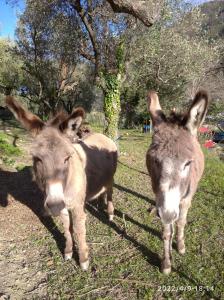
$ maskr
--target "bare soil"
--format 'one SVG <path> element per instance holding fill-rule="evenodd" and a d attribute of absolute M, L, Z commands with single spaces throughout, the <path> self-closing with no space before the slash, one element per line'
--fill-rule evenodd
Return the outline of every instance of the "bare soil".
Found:
<path fill-rule="evenodd" d="M 47 275 L 42 265 L 40 257 L 46 255 L 46 250 L 42 247 L 38 245 L 38 247 L 34 244 L 35 238 L 46 235 L 47 229 L 40 220 L 42 213 L 42 196 L 36 185 L 32 179 L 32 171 L 30 167 L 25 167 L 22 171 L 17 171 L 12 167 L 1 165 L 0 168 L 0 299 L 47 299 Z M 28 151 L 31 141 L 30 137 L 26 136 L 26 144 L 20 138 L 16 144 L 21 148 L 22 144 L 23 156 L 16 158 L 19 164 L 31 165 L 31 158 Z M 11 134 L 10 128 L 5 131 L 10 136 Z"/>
<path fill-rule="evenodd" d="M 47 276 L 42 267 L 40 257 L 44 255 L 45 250 L 32 244 L 33 236 L 45 234 L 45 229 L 38 216 L 38 209 L 40 213 L 40 205 L 37 204 L 41 198 L 38 200 L 38 191 L 35 186 L 31 181 L 30 168 L 20 172 L 10 171 L 0 169 L 0 203 L 1 207 L 0 212 L 0 299 L 47 299 L 47 293 L 46 288 L 47 280 Z"/>

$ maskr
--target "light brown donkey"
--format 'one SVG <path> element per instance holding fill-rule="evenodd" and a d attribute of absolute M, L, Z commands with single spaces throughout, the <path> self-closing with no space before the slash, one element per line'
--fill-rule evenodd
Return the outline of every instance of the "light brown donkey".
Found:
<path fill-rule="evenodd" d="M 46 123 L 33 114 L 27 111 L 16 101 L 11 97 L 7 95 L 6 102 L 8 107 L 25 128 L 32 132 L 35 137 L 31 151 L 33 162 L 34 173 L 39 186 L 45 194 L 45 200 L 44 205 L 47 212 L 54 216 L 60 216 L 64 227 L 64 232 L 66 240 L 66 246 L 64 251 L 65 259 L 72 259 L 73 249 L 72 235 L 70 231 L 70 218 L 68 210 L 71 210 L 73 218 L 74 230 L 77 240 L 80 265 L 83 270 L 87 270 L 89 264 L 88 251 L 88 247 L 86 243 L 86 223 L 85 202 L 105 194 L 107 195 L 107 208 L 110 220 L 113 219 L 114 210 L 112 199 L 113 177 L 115 173 L 117 164 L 117 148 L 114 142 L 102 134 L 94 133 L 90 133 L 80 140 L 76 139 L 84 114 L 84 110 L 80 108 L 75 109 L 70 116 L 59 114 L 52 120 Z"/>
<path fill-rule="evenodd" d="M 199 91 L 196 95 L 188 111 L 184 114 L 177 114 L 173 111 L 168 118 L 162 111 L 157 94 L 152 90 L 148 95 L 148 108 L 153 122 L 154 130 L 151 144 L 146 156 L 146 162 L 149 173 L 151 177 L 152 187 L 156 197 L 156 203 L 157 213 L 163 224 L 164 257 L 162 263 L 162 273 L 169 274 L 171 270 L 171 261 L 172 239 L 174 231 L 174 224 L 176 221 L 177 227 L 177 244 L 179 254 L 185 254 L 184 229 L 186 223 L 187 213 L 190 206 L 192 198 L 196 191 L 198 183 L 203 173 L 204 167 L 204 157 L 199 143 L 197 139 L 197 130 L 204 120 L 207 111 L 208 103 L 208 97 L 207 93 L 203 91 Z"/>

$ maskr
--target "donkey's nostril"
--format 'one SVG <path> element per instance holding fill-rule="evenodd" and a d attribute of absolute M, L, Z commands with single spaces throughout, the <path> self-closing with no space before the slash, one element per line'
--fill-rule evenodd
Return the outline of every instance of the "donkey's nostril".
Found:
<path fill-rule="evenodd" d="M 157 217 L 161 218 L 159 212 L 158 208 L 156 211 Z"/>
<path fill-rule="evenodd" d="M 45 204 L 47 208 L 53 216 L 56 216 L 60 214 L 61 210 L 65 208 L 65 202 L 61 200 L 55 201 L 51 201 L 47 200 Z"/>

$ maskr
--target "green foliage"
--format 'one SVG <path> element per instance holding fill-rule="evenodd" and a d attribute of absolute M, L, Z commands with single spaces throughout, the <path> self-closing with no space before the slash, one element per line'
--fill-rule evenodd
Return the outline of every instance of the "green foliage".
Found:
<path fill-rule="evenodd" d="M 159 92 L 163 110 L 169 110 L 174 107 L 181 108 L 193 97 L 199 87 L 203 86 L 204 83 L 217 61 L 218 55 L 218 50 L 216 45 L 210 44 L 208 38 L 202 29 L 201 25 L 203 17 L 199 9 L 191 9 L 186 12 L 173 7 L 168 18 L 166 13 L 161 22 L 148 29 L 139 26 L 136 30 L 129 33 L 132 37 L 130 45 L 130 36 L 128 35 L 128 44 L 130 61 L 127 68 L 127 76 L 124 87 L 131 90 L 133 97 L 137 91 L 142 97 L 139 103 L 139 110 L 142 106 L 146 111 L 145 100 L 145 96 L 148 90 L 153 89 Z"/>
<path fill-rule="evenodd" d="M 0 39 L 0 87 L 4 88 L 8 88 L 9 90 L 13 89 L 17 89 L 20 85 L 22 80 L 22 62 L 19 58 L 13 51 L 15 44 L 9 40 L 1 38 Z M 3 93 L 6 90 L 2 90 Z"/>
<path fill-rule="evenodd" d="M 86 115 L 86 119 L 85 119 L 90 125 L 95 127 L 99 127 L 103 128 L 105 123 L 105 116 L 103 112 L 93 111 L 92 111 Z"/>
<path fill-rule="evenodd" d="M 124 61 L 125 63 L 124 59 L 125 55 L 125 44 L 123 40 L 118 46 L 116 50 L 116 54 L 117 68 L 119 73 L 123 73 L 125 70 Z"/>
<path fill-rule="evenodd" d="M 211 90 L 213 94 L 216 89 L 208 84 L 211 80 L 208 76 L 216 64 L 220 53 L 220 63 L 223 59 L 223 45 L 218 54 L 218 42 L 214 44 L 211 35 L 219 30 L 219 37 L 222 30 L 222 10 L 223 4 L 219 1 L 212 4 L 205 4 L 200 8 L 194 8 L 185 1 L 179 0 L 166 1 L 162 11 L 162 17 L 151 28 L 147 28 L 140 23 L 136 23 L 129 15 L 115 14 L 107 2 L 97 1 L 81 1 L 82 10 L 86 17 L 84 24 L 76 5 L 71 5 L 71 1 L 37 1 L 31 0 L 26 3 L 25 11 L 20 17 L 17 32 L 17 50 L 23 63 L 23 74 L 24 96 L 28 96 L 28 107 L 42 116 L 48 118 L 49 114 L 63 107 L 70 112 L 75 105 L 82 105 L 90 111 L 96 94 L 94 88 L 94 74 L 99 79 L 98 86 L 104 91 L 105 99 L 100 99 L 104 104 L 107 126 L 109 126 L 112 109 L 113 96 L 115 109 L 119 113 L 116 107 L 120 105 L 117 99 L 121 95 L 123 107 L 128 119 L 125 126 L 129 126 L 136 122 L 131 119 L 141 120 L 146 112 L 145 97 L 147 90 L 152 89 L 158 90 L 164 110 L 169 110 L 174 107 L 178 108 L 184 106 L 194 95 L 197 89 L 202 86 Z M 212 25 L 215 19 L 213 33 L 209 29 Z M 218 8 L 218 16 L 214 15 Z M 125 111 L 125 103 L 129 109 Z M 90 25 L 86 27 L 85 21 Z"/>
<path fill-rule="evenodd" d="M 62 108 L 70 112 L 73 108 L 81 102 L 85 108 L 90 109 L 93 97 L 93 85 L 90 80 L 92 71 L 91 67 L 81 61 L 78 53 L 79 43 L 77 23 L 77 18 L 69 17 L 66 10 L 58 2 L 46 1 L 42 2 L 32 0 L 27 2 L 24 12 L 20 17 L 17 29 L 17 51 L 24 63 L 23 69 L 24 73 L 23 90 L 23 95 L 29 99 L 28 106 L 42 117 L 49 117 L 49 114 L 53 113 Z"/>
<path fill-rule="evenodd" d="M 16 162 L 15 159 L 8 157 L 7 158 L 6 156 L 2 158 L 3 163 L 7 166 L 13 166 L 15 163 Z"/>
<path fill-rule="evenodd" d="M 114 140 L 116 140 L 118 136 L 118 130 L 119 116 L 121 109 L 120 101 L 121 89 L 121 82 L 124 70 L 124 44 L 122 41 L 116 50 L 116 54 L 117 68 L 114 73 L 108 72 L 106 69 L 101 75 L 104 85 L 104 109 L 106 124 L 104 131 L 104 133 Z"/>
<path fill-rule="evenodd" d="M 7 136 L 5 134 L 1 133 L 0 136 L 0 155 L 3 156 L 17 156 L 21 154 L 21 150 L 18 148 L 8 143 L 7 138 Z"/>
<path fill-rule="evenodd" d="M 120 94 L 121 74 L 119 73 L 117 74 L 106 74 L 104 77 L 106 89 L 105 88 L 104 101 L 104 109 L 105 117 L 107 124 L 104 131 L 106 135 L 115 140 L 118 136 L 118 127 L 120 108 Z"/>
<path fill-rule="evenodd" d="M 24 164 L 20 164 L 16 166 L 16 170 L 19 171 L 17 172 L 25 170 L 28 166 Z"/>
<path fill-rule="evenodd" d="M 222 38 L 223 40 L 224 36 L 224 2 L 222 1 L 210 1 L 206 3 L 203 3 L 200 7 L 201 11 L 204 15 L 204 18 L 202 22 L 202 27 L 204 31 L 206 31 L 210 41 L 216 40 Z"/>

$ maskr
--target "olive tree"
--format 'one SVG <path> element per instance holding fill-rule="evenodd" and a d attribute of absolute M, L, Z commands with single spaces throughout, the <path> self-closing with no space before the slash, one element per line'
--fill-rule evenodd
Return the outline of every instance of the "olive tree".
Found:
<path fill-rule="evenodd" d="M 142 27 L 138 27 L 138 34 L 131 40 L 130 53 L 130 60 L 127 66 L 128 70 L 128 75 L 125 85 L 135 86 L 136 90 L 142 90 L 154 89 L 159 92 L 163 101 L 163 106 L 169 109 L 175 106 L 181 105 L 183 98 L 190 99 L 195 93 L 198 88 L 202 86 L 213 67 L 217 58 L 217 50 L 215 46 L 210 44 L 204 35 L 200 31 L 200 21 L 203 17 L 199 10 L 195 9 L 188 13 L 186 18 L 182 17 L 174 21 L 166 18 L 158 24 L 147 30 Z"/>

